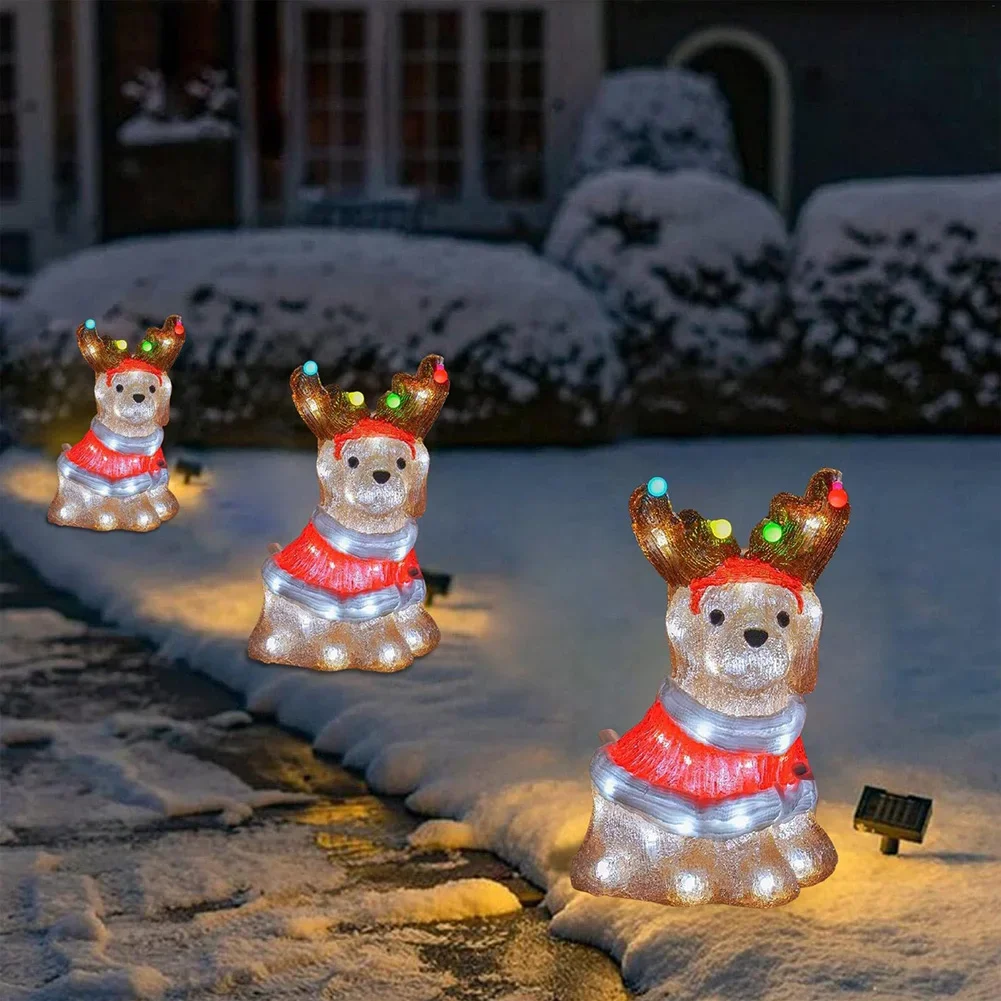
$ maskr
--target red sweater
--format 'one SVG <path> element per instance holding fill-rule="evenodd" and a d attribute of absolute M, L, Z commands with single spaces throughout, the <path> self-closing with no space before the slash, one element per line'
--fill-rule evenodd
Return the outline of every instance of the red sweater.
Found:
<path fill-rule="evenodd" d="M 74 464 L 87 471 L 98 475 L 110 481 L 115 481 L 145 473 L 153 473 L 160 469 L 166 468 L 166 462 L 161 448 L 151 456 L 126 454 L 115 452 L 103 444 L 91 429 L 84 438 L 65 453 L 66 458 Z"/>

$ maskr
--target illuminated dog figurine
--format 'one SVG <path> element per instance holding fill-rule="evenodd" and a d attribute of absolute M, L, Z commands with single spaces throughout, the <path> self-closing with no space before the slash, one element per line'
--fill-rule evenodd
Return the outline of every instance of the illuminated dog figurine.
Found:
<path fill-rule="evenodd" d="M 365 407 L 363 394 L 323 388 L 312 360 L 295 370 L 291 378 L 292 395 L 299 414 L 317 438 L 320 501 L 303 533 L 289 545 L 275 551 L 262 570 L 265 605 L 249 641 L 248 656 L 260 661 L 326 670 L 358 669 L 387 672 L 399 671 L 437 647 L 441 634 L 422 604 L 427 590 L 414 552 L 418 519 L 425 510 L 429 454 L 422 440 L 436 419 L 450 388 L 442 358 L 433 354 L 422 361 L 415 375 L 397 374 L 372 413 Z"/>
<path fill-rule="evenodd" d="M 608 730 L 591 764 L 593 812 L 586 838 L 570 867 L 572 886 L 594 894 L 620 896 L 675 905 L 722 903 L 759 907 L 783 904 L 833 873 L 838 857 L 830 839 L 815 821 L 816 789 L 800 736 L 806 715 L 802 695 L 815 688 L 822 610 L 813 586 L 834 551 L 849 521 L 848 499 L 837 471 L 825 469 L 812 476 L 803 498 L 781 493 L 772 499 L 768 517 L 754 529 L 748 549 L 742 553 L 725 520 L 707 522 L 696 511 L 673 512 L 662 477 L 634 491 L 630 503 L 634 533 L 644 553 L 669 586 L 667 625 L 673 672 L 643 720 L 620 738 Z"/>
<path fill-rule="evenodd" d="M 58 489 L 46 515 L 53 524 L 103 531 L 122 530 L 147 533 L 176 515 L 179 503 L 168 488 L 169 474 L 162 451 L 163 427 L 168 423 L 171 385 L 168 373 L 184 343 L 185 332 L 180 316 L 170 315 L 161 328 L 148 328 L 144 339 L 130 356 L 126 341 L 102 337 L 90 319 L 75 332 L 82 355 L 95 372 L 96 415 L 86 436 L 74 446 L 65 445 L 57 461 Z"/>

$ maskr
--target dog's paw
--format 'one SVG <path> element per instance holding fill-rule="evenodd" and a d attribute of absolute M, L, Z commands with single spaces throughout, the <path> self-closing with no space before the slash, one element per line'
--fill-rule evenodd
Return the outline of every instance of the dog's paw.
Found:
<path fill-rule="evenodd" d="M 795 875 L 801 887 L 814 885 L 822 881 L 832 874 L 838 861 L 837 851 L 826 832 L 817 824 L 812 814 L 806 813 L 794 817 L 774 829 L 773 836 L 777 848 Z"/>

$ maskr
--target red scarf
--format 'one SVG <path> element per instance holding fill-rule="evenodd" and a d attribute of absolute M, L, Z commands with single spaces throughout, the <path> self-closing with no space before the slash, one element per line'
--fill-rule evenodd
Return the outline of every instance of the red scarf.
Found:
<path fill-rule="evenodd" d="M 161 448 L 151 456 L 118 453 L 104 445 L 92 430 L 89 430 L 83 439 L 64 453 L 66 458 L 75 465 L 110 481 L 115 481 L 145 473 L 153 473 L 166 467 L 166 462 Z"/>
<path fill-rule="evenodd" d="M 658 698 L 640 722 L 605 750 L 610 760 L 633 776 L 667 792 L 685 796 L 701 805 L 760 792 L 779 786 L 787 786 L 813 778 L 801 738 L 797 739 L 785 753 L 778 755 L 754 751 L 727 751 L 702 743 L 687 735 L 666 712 Z"/>
<path fill-rule="evenodd" d="M 339 597 L 348 597 L 377 590 L 394 585 L 409 584 L 422 575 L 413 548 L 400 563 L 389 560 L 365 559 L 343 553 L 329 545 L 318 532 L 311 521 L 299 536 L 272 558 L 278 567 L 307 584 L 330 591 Z"/>

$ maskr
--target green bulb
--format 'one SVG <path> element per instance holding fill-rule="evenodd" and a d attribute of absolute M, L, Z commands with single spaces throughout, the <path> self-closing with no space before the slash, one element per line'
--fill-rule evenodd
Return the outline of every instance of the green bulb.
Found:
<path fill-rule="evenodd" d="M 768 521 L 762 528 L 762 536 L 765 541 L 771 543 L 776 543 L 782 539 L 783 531 L 780 525 L 773 521 Z"/>
<path fill-rule="evenodd" d="M 394 392 L 389 392 L 384 400 L 387 407 L 394 410 L 399 408 L 402 403 L 402 397 L 398 394 Z"/>
<path fill-rule="evenodd" d="M 141 344 L 142 351 L 146 352 L 150 352 L 153 348 L 153 343 L 148 340 L 144 340 Z"/>

